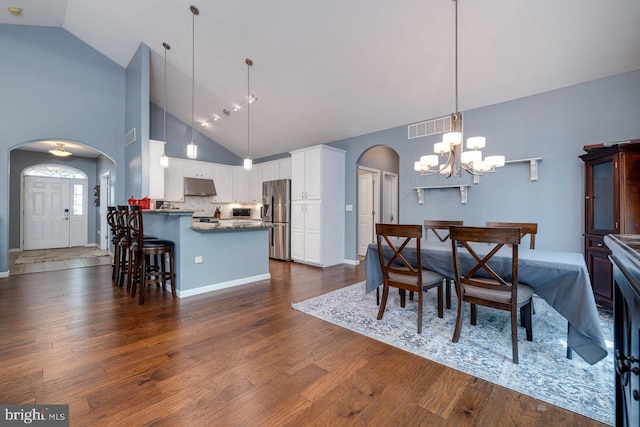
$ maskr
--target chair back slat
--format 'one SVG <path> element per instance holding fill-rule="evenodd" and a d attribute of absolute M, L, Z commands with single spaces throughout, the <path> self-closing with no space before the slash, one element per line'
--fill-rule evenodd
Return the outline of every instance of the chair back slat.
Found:
<path fill-rule="evenodd" d="M 431 231 L 436 237 L 440 242 L 445 242 L 449 237 L 449 226 L 462 226 L 464 221 L 452 220 L 424 220 L 425 240 L 428 240 L 428 232 Z"/>
<path fill-rule="evenodd" d="M 528 235 L 530 236 L 530 249 L 535 249 L 535 238 L 537 233 L 538 225 L 537 223 L 508 222 L 485 222 L 486 227 L 516 227 L 521 229 L 521 239 Z"/>

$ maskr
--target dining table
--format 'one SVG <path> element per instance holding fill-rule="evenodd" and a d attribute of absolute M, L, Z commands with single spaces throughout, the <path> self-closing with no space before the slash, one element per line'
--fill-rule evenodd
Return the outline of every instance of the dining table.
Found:
<path fill-rule="evenodd" d="M 605 358 L 608 354 L 592 289 L 589 275 L 583 255 L 579 253 L 525 248 L 521 246 L 518 249 L 518 282 L 530 286 L 538 296 L 544 300 L 568 321 L 567 345 L 587 362 L 592 365 Z M 434 271 L 450 279 L 454 278 L 452 246 L 451 241 L 443 242 L 426 241 L 422 238 L 420 255 L 423 268 Z M 364 263 L 366 278 L 366 293 L 370 292 L 382 285 L 383 281 L 376 242 L 368 245 Z M 512 251 L 505 245 L 488 263 L 496 272 L 507 280 L 511 280 Z M 472 264 L 473 258 L 465 248 L 458 248 L 461 265 Z M 417 262 L 417 251 L 415 246 L 404 249 L 403 254 L 411 264 Z M 494 246 L 482 243 L 474 243 L 473 248 L 481 257 L 489 252 Z M 388 245 L 382 244 L 383 253 L 387 261 L 394 254 Z"/>

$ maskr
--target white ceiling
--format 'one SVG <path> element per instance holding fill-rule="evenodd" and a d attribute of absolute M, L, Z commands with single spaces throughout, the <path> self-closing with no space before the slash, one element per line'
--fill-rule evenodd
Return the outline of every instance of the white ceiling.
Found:
<path fill-rule="evenodd" d="M 151 100 L 163 107 L 163 41 L 172 45 L 167 54 L 167 110 L 187 123 L 191 122 L 192 16 L 188 6 L 195 4 L 201 12 L 195 19 L 195 121 L 207 120 L 236 104 L 247 100 L 247 56 L 255 61 L 251 71 L 251 91 L 259 100 L 251 106 L 251 157 L 257 158 L 446 115 L 454 111 L 454 2 L 450 0 L 325 0 L 321 1 L 301 0 L 134 0 L 0 0 L 0 23 L 62 27 L 125 68 L 142 41 L 151 48 Z M 463 111 L 634 70 L 640 69 L 640 0 L 459 0 L 459 111 Z M 246 157 L 247 122 L 246 109 L 203 128 L 204 133 L 239 156 Z M 6 9 L 16 5 L 24 10 L 21 16 L 12 16 Z"/>

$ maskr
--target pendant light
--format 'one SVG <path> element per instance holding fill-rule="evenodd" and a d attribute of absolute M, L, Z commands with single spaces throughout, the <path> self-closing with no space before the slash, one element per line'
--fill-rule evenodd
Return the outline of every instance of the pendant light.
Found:
<path fill-rule="evenodd" d="M 70 152 L 65 150 L 64 146 L 66 145 L 62 143 L 56 143 L 56 147 L 57 148 L 48 150 L 49 153 L 55 156 L 61 157 L 65 157 L 70 156 L 73 154 Z"/>
<path fill-rule="evenodd" d="M 199 14 L 199 9 L 195 6 L 191 4 L 190 9 L 193 15 L 192 20 L 192 104 L 191 127 L 191 141 L 187 147 L 187 157 L 193 159 L 197 158 L 197 146 L 193 140 L 194 113 L 195 73 L 195 16 Z"/>
<path fill-rule="evenodd" d="M 171 48 L 169 44 L 163 41 L 164 53 L 164 88 L 163 111 L 163 141 L 166 146 L 166 102 L 167 98 L 166 69 L 166 63 L 167 51 Z M 163 168 L 167 168 L 169 165 L 169 160 L 164 151 L 160 158 L 160 166 Z"/>
<path fill-rule="evenodd" d="M 250 94 L 250 69 L 253 64 L 252 60 L 246 57 L 245 62 L 247 65 L 247 156 L 244 160 L 244 170 L 252 170 L 252 160 L 250 157 L 250 107 L 253 98 Z"/>

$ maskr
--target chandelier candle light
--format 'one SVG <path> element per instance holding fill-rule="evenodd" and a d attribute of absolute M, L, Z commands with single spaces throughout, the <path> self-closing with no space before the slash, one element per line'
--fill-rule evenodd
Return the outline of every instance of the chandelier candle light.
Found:
<path fill-rule="evenodd" d="M 163 141 L 166 146 L 166 105 L 167 95 L 166 72 L 166 63 L 167 51 L 171 48 L 169 44 L 163 41 L 164 53 L 164 88 L 163 111 Z M 163 168 L 167 168 L 169 165 L 169 160 L 164 151 L 160 158 L 160 166 Z"/>
<path fill-rule="evenodd" d="M 192 104 L 191 127 L 191 141 L 187 147 L 187 157 L 193 159 L 197 158 L 197 146 L 193 140 L 194 112 L 194 103 L 195 81 L 195 16 L 199 14 L 199 9 L 195 6 L 191 4 L 190 9 L 193 15 L 192 24 Z"/>
<path fill-rule="evenodd" d="M 448 178 L 454 175 L 460 176 L 463 170 L 474 176 L 479 176 L 486 172 L 495 172 L 496 168 L 504 166 L 505 162 L 505 156 L 487 156 L 483 161 L 481 149 L 485 147 L 485 137 L 475 136 L 467 139 L 467 148 L 472 151 L 464 151 L 462 143 L 463 139 L 462 130 L 462 115 L 458 110 L 458 13 L 457 8 L 458 0 L 452 0 L 455 4 L 455 113 L 451 114 L 450 123 L 450 132 L 443 134 L 443 141 L 434 144 L 434 155 L 422 155 L 419 161 L 414 162 L 414 170 L 420 172 L 420 176 L 433 175 L 439 173 L 444 174 Z M 440 158 L 444 158 L 447 153 L 445 164 L 440 164 Z"/>

